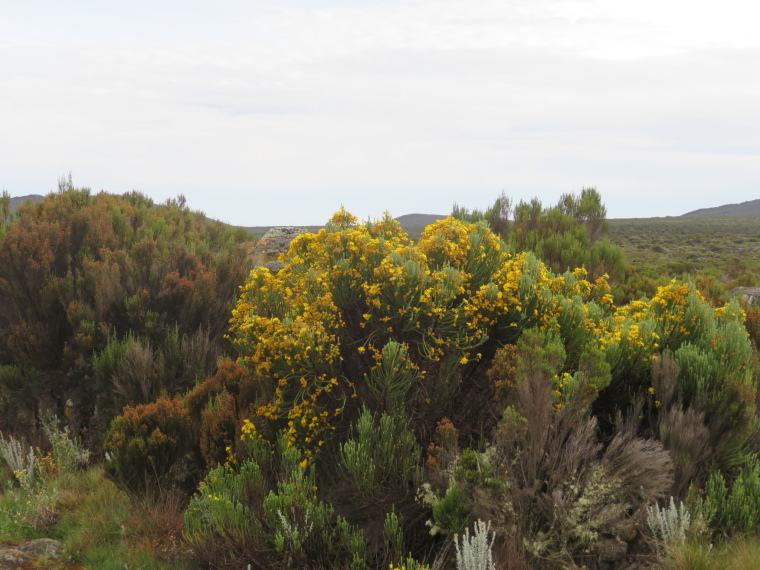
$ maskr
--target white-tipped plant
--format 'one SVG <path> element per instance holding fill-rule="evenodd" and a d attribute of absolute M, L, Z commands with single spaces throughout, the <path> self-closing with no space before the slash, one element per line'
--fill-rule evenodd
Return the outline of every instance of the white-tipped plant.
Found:
<path fill-rule="evenodd" d="M 492 549 L 495 533 L 489 533 L 490 529 L 490 520 L 487 524 L 481 520 L 475 522 L 473 535 L 470 537 L 469 528 L 466 529 L 460 545 L 459 537 L 455 537 L 455 544 L 457 560 L 457 570 L 495 570 L 492 554 Z"/>
<path fill-rule="evenodd" d="M 0 432 L 0 453 L 5 461 L 13 472 L 15 477 L 23 487 L 27 488 L 31 487 L 34 481 L 34 470 L 36 457 L 34 450 L 31 446 L 27 446 L 10 436 L 6 439 Z"/>
<path fill-rule="evenodd" d="M 52 454 L 56 467 L 61 470 L 68 471 L 83 468 L 88 464 L 89 460 L 90 452 L 84 448 L 79 439 L 70 437 L 68 426 L 64 426 L 61 430 L 57 416 L 48 412 L 40 415 L 40 421 L 42 428 L 52 447 Z"/>
<path fill-rule="evenodd" d="M 691 524 L 691 515 L 682 501 L 677 508 L 673 497 L 671 495 L 669 507 L 661 509 L 659 505 L 655 503 L 654 506 L 647 506 L 647 522 L 655 538 L 664 545 L 671 546 L 682 544 L 686 541 L 687 532 Z"/>

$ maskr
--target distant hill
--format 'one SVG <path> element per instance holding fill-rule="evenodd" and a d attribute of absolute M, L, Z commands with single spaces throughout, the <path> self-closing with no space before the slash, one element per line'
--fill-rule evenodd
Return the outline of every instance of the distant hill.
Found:
<path fill-rule="evenodd" d="M 14 213 L 18 206 L 24 203 L 28 200 L 30 200 L 35 203 L 44 200 L 44 196 L 35 194 L 17 197 L 12 197 L 10 203 L 11 209 Z"/>
<path fill-rule="evenodd" d="M 738 204 L 729 204 L 717 207 L 700 209 L 682 215 L 682 217 L 731 216 L 760 216 L 760 199 L 740 203 Z"/>
<path fill-rule="evenodd" d="M 395 219 L 403 226 L 427 226 L 447 217 L 446 215 L 435 215 L 415 213 L 400 216 Z"/>

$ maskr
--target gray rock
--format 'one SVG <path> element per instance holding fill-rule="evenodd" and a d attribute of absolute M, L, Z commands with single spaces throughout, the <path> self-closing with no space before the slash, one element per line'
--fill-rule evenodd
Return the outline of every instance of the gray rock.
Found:
<path fill-rule="evenodd" d="M 267 239 L 277 237 L 288 237 L 292 240 L 296 236 L 307 232 L 306 227 L 286 226 L 275 226 L 268 230 L 261 239 Z"/>
<path fill-rule="evenodd" d="M 278 260 L 272 260 L 274 261 L 269 261 L 263 264 L 263 267 L 265 267 L 275 274 L 285 267 L 285 263 Z"/>
<path fill-rule="evenodd" d="M 4 544 L 0 544 L 0 570 L 18 570 L 29 567 L 29 563 L 33 563 L 39 558 L 45 556 L 55 557 L 60 553 L 62 546 L 60 541 L 47 538 L 31 540 L 16 545 Z"/>
<path fill-rule="evenodd" d="M 760 302 L 760 287 L 736 287 L 728 292 L 730 296 L 734 299 L 739 298 L 745 298 L 750 305 L 755 303 Z"/>
<path fill-rule="evenodd" d="M 603 539 L 596 542 L 594 549 L 602 562 L 616 562 L 622 560 L 627 555 L 628 547 L 627 543 L 618 539 Z"/>
<path fill-rule="evenodd" d="M 32 557 L 22 551 L 16 547 L 13 547 L 0 545 L 0 569 L 7 570 L 21 568 L 23 564 L 32 560 Z"/>
<path fill-rule="evenodd" d="M 60 541 L 48 538 L 41 538 L 28 541 L 18 547 L 21 550 L 26 553 L 37 556 L 47 555 L 50 556 L 57 556 L 63 546 Z"/>
<path fill-rule="evenodd" d="M 307 232 L 306 228 L 301 227 L 282 226 L 271 228 L 254 246 L 250 253 L 255 267 L 268 267 L 274 274 L 285 265 L 278 261 L 280 254 L 286 254 L 293 239 L 299 235 Z"/>

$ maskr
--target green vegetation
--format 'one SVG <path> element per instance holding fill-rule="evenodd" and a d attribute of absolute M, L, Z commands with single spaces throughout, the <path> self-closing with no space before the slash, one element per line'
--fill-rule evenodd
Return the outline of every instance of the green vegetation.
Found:
<path fill-rule="evenodd" d="M 176 493 L 169 493 L 157 498 L 139 498 L 131 496 L 106 477 L 101 465 L 88 466 L 89 452 L 85 450 L 79 440 L 71 437 L 66 428 L 60 428 L 57 418 L 49 416 L 41 420 L 48 452 L 29 455 L 28 470 L 7 474 L 8 487 L 0 497 L 0 536 L 7 541 L 22 542 L 25 538 L 50 537 L 62 541 L 66 558 L 43 559 L 39 563 L 44 568 L 119 568 L 130 567 L 164 569 L 197 567 L 184 549 L 182 538 L 183 524 L 182 513 L 184 499 Z M 0 451 L 6 452 L 12 446 L 30 447 L 11 438 L 0 440 Z"/>
<path fill-rule="evenodd" d="M 555 206 L 544 206 L 536 197 L 529 203 L 522 201 L 513 207 L 510 199 L 503 192 L 486 211 L 468 209 L 455 204 L 452 213 L 453 217 L 470 222 L 485 221 L 493 231 L 505 241 L 512 252 L 531 251 L 552 270 L 559 273 L 583 266 L 593 279 L 606 275 L 611 284 L 616 285 L 624 279 L 625 267 L 622 251 L 611 244 L 605 237 L 609 229 L 609 223 L 606 219 L 606 209 L 596 188 L 584 188 L 579 195 L 563 194 Z"/>
<path fill-rule="evenodd" d="M 753 332 L 760 314 L 725 297 L 724 274 L 691 273 L 692 280 L 671 280 L 661 265 L 625 266 L 628 241 L 617 241 L 596 189 L 562 197 L 558 204 L 512 203 L 503 195 L 484 213 L 455 206 L 455 216 L 431 224 L 413 242 L 390 216 L 362 224 L 342 209 L 320 231 L 295 237 L 280 272 L 247 268 L 246 234 L 189 211 L 181 198 L 157 207 L 138 193 L 118 197 L 75 188 L 63 179 L 59 192 L 3 218 L 0 238 L 0 375 L 3 434 L 0 438 L 0 534 L 15 542 L 44 535 L 63 541 L 62 556 L 43 562 L 48 567 L 123 568 L 336 568 L 449 569 L 623 567 L 642 560 L 667 568 L 750 568 L 759 556 L 752 542 L 760 530 L 760 445 L 757 401 L 760 372 Z M 750 280 L 748 264 L 735 279 Z"/>
<path fill-rule="evenodd" d="M 760 278 L 760 231 L 757 217 L 679 217 L 675 218 L 629 219 L 610 220 L 610 242 L 623 249 L 628 266 L 640 276 L 659 284 L 665 279 L 686 274 L 695 277 L 708 277 L 725 285 L 729 288 L 740 285 L 755 286 Z"/>

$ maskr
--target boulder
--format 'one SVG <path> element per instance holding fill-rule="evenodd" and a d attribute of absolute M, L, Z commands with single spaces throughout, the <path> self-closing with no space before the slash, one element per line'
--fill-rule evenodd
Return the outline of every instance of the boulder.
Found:
<path fill-rule="evenodd" d="M 18 544 L 6 544 L 0 543 L 0 570 L 13 570 L 32 567 L 39 567 L 37 563 L 41 557 L 54 557 L 58 555 L 62 549 L 62 545 L 60 541 L 47 538 L 31 540 Z"/>
<path fill-rule="evenodd" d="M 288 226 L 277 226 L 269 229 L 259 241 L 255 243 L 251 251 L 251 256 L 255 267 L 266 267 L 275 273 L 284 267 L 283 263 L 279 261 L 279 255 L 286 254 L 293 239 L 299 235 L 307 232 L 307 228 Z"/>
<path fill-rule="evenodd" d="M 598 555 L 601 562 L 615 563 L 621 561 L 626 557 L 628 549 L 628 544 L 620 539 L 615 538 L 613 539 L 603 539 L 596 542 L 594 549 Z"/>
<path fill-rule="evenodd" d="M 740 298 L 745 298 L 748 304 L 753 305 L 751 304 L 760 303 L 760 287 L 736 287 L 728 292 L 730 296 L 734 299 Z"/>

